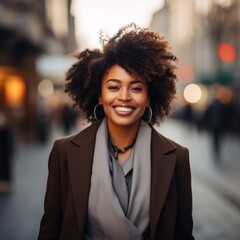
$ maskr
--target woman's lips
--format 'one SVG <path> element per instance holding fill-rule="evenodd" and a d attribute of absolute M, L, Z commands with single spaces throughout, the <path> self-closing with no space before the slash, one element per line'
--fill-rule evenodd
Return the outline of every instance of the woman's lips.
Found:
<path fill-rule="evenodd" d="M 123 114 L 127 114 L 133 112 L 135 108 L 131 106 L 115 106 L 114 108 L 118 113 Z"/>

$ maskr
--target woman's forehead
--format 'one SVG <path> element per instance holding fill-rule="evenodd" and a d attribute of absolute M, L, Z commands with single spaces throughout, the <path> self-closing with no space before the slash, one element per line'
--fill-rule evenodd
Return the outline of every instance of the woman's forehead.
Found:
<path fill-rule="evenodd" d="M 142 76 L 139 74 L 125 68 L 124 68 L 118 64 L 114 64 L 116 65 L 111 66 L 106 72 L 103 77 L 103 80 L 113 79 L 120 80 L 124 79 L 135 80 L 139 80 L 144 82 L 146 81 L 143 76 Z"/>

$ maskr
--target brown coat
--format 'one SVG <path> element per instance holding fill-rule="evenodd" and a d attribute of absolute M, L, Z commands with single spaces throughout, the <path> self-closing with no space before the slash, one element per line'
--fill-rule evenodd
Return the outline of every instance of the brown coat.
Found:
<path fill-rule="evenodd" d="M 86 221 L 89 191 L 96 132 L 100 124 L 93 124 L 78 134 L 58 140 L 55 142 L 49 158 L 49 173 L 46 192 L 44 210 L 44 214 L 41 221 L 40 230 L 38 238 L 40 240 L 52 239 L 71 240 L 79 240 L 83 238 Z M 150 227 L 151 239 L 171 240 L 174 239 L 194 239 L 192 235 L 193 222 L 192 221 L 192 202 L 191 179 L 188 150 L 174 142 L 164 137 L 153 128 L 152 134 L 151 159 L 151 169 L 152 173 L 151 178 L 150 213 Z"/>

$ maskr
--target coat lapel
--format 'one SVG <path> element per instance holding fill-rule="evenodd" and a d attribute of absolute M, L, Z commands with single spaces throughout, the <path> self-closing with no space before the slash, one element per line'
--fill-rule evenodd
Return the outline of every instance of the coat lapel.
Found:
<path fill-rule="evenodd" d="M 69 171 L 70 181 L 72 189 L 75 208 L 77 216 L 78 223 L 81 233 L 84 233 L 84 230 L 87 213 L 88 205 L 88 198 L 90 189 L 90 185 L 92 169 L 93 156 L 94 152 L 95 140 L 96 133 L 99 126 L 99 124 L 94 124 L 88 128 L 84 130 L 79 134 L 75 136 L 72 140 L 73 145 L 68 147 L 67 154 L 67 158 Z"/>
<path fill-rule="evenodd" d="M 155 234 L 159 217 L 166 198 L 166 197 L 171 181 L 175 166 L 176 156 L 169 154 L 177 148 L 169 141 L 161 135 L 153 128 L 152 135 L 152 150 L 151 148 L 152 156 L 151 183 L 150 206 L 150 230 L 152 239 L 155 239 Z"/>

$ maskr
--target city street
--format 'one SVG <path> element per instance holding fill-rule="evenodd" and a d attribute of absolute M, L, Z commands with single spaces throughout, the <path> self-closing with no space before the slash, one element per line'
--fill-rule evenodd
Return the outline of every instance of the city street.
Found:
<path fill-rule="evenodd" d="M 212 152 L 210 139 L 206 132 L 198 132 L 195 128 L 191 128 L 185 124 L 174 120 L 168 119 L 157 129 L 166 136 L 189 148 L 190 152 L 190 161 L 192 172 L 193 202 L 194 232 L 195 238 L 201 240 L 240 240 L 240 193 L 239 189 L 240 179 L 240 140 L 232 136 L 228 136 L 222 141 L 221 156 L 221 161 L 215 161 Z M 13 176 L 12 189 L 11 193 L 0 193 L 0 240 L 32 240 L 37 238 L 41 216 L 43 211 L 43 205 L 46 181 L 47 177 L 47 168 L 48 156 L 54 139 L 62 136 L 61 131 L 54 131 L 50 139 L 46 144 L 28 143 L 20 143 L 16 146 L 15 157 L 13 163 Z"/>

